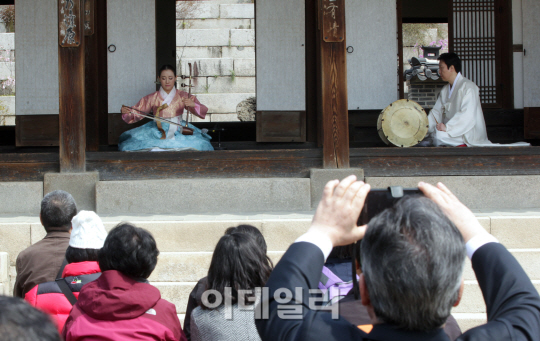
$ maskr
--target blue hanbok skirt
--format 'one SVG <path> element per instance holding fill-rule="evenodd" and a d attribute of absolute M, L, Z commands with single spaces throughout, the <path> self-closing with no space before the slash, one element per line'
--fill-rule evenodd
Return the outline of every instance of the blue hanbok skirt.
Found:
<path fill-rule="evenodd" d="M 167 150 L 172 150 L 176 151 L 183 150 L 213 151 L 214 150 L 210 142 L 212 136 L 210 136 L 191 124 L 187 124 L 193 131 L 193 135 L 182 135 L 180 131 L 176 131 L 174 138 L 168 139 L 161 139 L 162 134 L 157 127 L 156 121 L 151 121 L 141 126 L 125 132 L 119 137 L 119 151 L 132 151 L 151 150 L 157 148 Z M 162 128 L 166 133 L 169 128 L 169 124 L 162 122 Z M 182 121 L 183 126 L 186 121 Z"/>

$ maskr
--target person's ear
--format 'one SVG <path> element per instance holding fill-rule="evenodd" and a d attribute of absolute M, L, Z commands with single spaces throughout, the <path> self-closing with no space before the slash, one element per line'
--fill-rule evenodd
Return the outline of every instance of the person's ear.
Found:
<path fill-rule="evenodd" d="M 458 296 L 455 303 L 454 302 L 453 307 L 457 307 L 459 304 L 461 300 L 463 294 L 464 288 L 464 281 L 462 277 L 460 287 L 458 292 Z"/>
<path fill-rule="evenodd" d="M 371 302 L 370 299 L 369 294 L 365 280 L 364 274 L 362 272 L 359 276 L 359 285 L 361 301 L 362 305 L 367 306 L 371 306 Z"/>
<path fill-rule="evenodd" d="M 448 68 L 449 70 L 449 71 L 454 73 L 454 71 L 457 75 L 457 73 L 454 65 L 452 65 Z"/>

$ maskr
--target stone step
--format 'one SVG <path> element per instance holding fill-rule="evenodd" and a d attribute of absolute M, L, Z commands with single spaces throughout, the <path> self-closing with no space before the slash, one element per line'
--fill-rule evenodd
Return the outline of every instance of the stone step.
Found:
<path fill-rule="evenodd" d="M 472 281 L 467 280 L 464 284 L 464 290 L 462 298 L 459 305 L 452 309 L 452 313 L 486 313 L 486 308 L 482 294 L 479 286 L 476 280 Z M 540 280 L 532 280 L 534 287 L 535 285 L 536 290 L 540 292 Z"/>
<path fill-rule="evenodd" d="M 159 282 L 196 282 L 201 278 L 206 276 L 210 265 L 213 253 L 211 252 L 161 252 L 159 256 L 158 263 L 149 280 Z M 269 251 L 268 254 L 275 266 L 284 253 L 284 251 Z"/>
<path fill-rule="evenodd" d="M 452 313 L 453 317 L 455 318 L 459 325 L 462 332 L 464 332 L 475 327 L 487 323 L 486 313 Z M 182 319 L 183 317 L 185 315 L 182 315 Z M 183 323 L 183 318 L 182 321 Z"/>
<path fill-rule="evenodd" d="M 0 252 L 0 295 L 9 295 L 11 294 L 10 287 L 10 267 L 9 254 L 6 252 Z"/>
<path fill-rule="evenodd" d="M 207 251 L 203 252 L 161 252 L 159 256 L 159 260 L 155 270 L 150 278 L 152 281 L 167 282 L 184 282 L 197 281 L 202 277 L 206 276 L 212 256 L 212 251 Z M 531 280 L 540 280 L 540 249 L 515 249 L 510 251 L 520 264 Z M 467 281 L 475 281 L 476 278 L 472 269 L 471 262 L 467 259 L 463 275 L 463 279 Z M 268 253 L 274 264 L 277 264 L 285 251 L 269 251 Z"/>
<path fill-rule="evenodd" d="M 269 251 L 283 252 L 294 240 L 308 229 L 312 218 L 313 211 L 304 211 L 299 213 L 286 212 L 267 214 L 248 213 L 242 214 L 189 215 L 179 216 L 157 215 L 130 215 L 122 216 L 101 214 L 102 218 L 107 229 L 110 229 L 122 221 L 129 221 L 138 226 L 148 229 L 154 236 L 161 252 L 212 252 L 216 243 L 227 228 L 241 224 L 250 224 L 260 228 L 266 239 Z M 486 213 L 480 213 L 479 222 L 504 245 L 509 248 L 532 278 L 540 280 L 540 242 L 536 236 L 540 234 L 540 212 L 537 217 L 526 214 L 519 215 L 515 212 L 509 212 L 505 215 L 501 212 L 496 212 L 497 216 L 490 216 Z M 8 252 L 13 266 L 18 253 L 30 245 L 42 239 L 45 235 L 45 231 L 41 225 L 37 216 L 29 217 L 14 216 L 0 218 L 0 252 Z M 465 271 L 465 279 L 475 279 L 468 262 Z"/>

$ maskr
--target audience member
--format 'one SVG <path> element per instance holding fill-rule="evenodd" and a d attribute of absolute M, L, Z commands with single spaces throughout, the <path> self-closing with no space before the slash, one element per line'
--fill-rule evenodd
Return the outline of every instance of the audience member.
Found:
<path fill-rule="evenodd" d="M 85 285 L 81 290 L 77 302 L 74 306 L 67 320 L 63 331 L 63 335 L 66 341 L 81 340 L 186 340 L 178 319 L 174 305 L 161 298 L 160 291 L 147 281 L 157 263 L 158 251 L 155 240 L 149 232 L 127 223 L 121 223 L 111 230 L 98 254 L 98 262 L 102 272 L 101 276 L 96 280 Z"/>
<path fill-rule="evenodd" d="M 184 321 L 184 331 L 188 340 L 191 340 L 191 314 L 194 309 L 201 304 L 201 297 L 206 289 L 207 283 L 207 277 L 203 277 L 198 282 L 189 295 Z M 254 237 L 262 252 L 266 255 L 267 253 L 267 245 L 263 236 L 259 229 L 251 225 L 244 224 L 246 225 L 240 225 L 236 227 L 230 227 L 225 231 L 225 235 L 235 233 L 245 233 Z M 273 267 L 273 262 L 266 256 L 272 269 Z"/>
<path fill-rule="evenodd" d="M 254 237 L 248 234 L 235 232 L 221 237 L 214 251 L 208 273 L 206 293 L 213 292 L 205 298 L 203 294 L 201 305 L 193 310 L 191 314 L 191 340 L 196 341 L 203 340 L 207 341 L 217 340 L 222 341 L 243 339 L 248 340 L 258 340 L 259 338 L 255 325 L 254 314 L 254 305 L 260 296 L 256 289 L 262 287 L 266 282 L 272 270 L 269 260 Z"/>
<path fill-rule="evenodd" d="M 466 254 L 470 258 L 487 306 L 488 323 L 466 331 L 458 340 L 540 340 L 540 298 L 531 281 L 511 254 L 481 226 L 472 212 L 466 207 L 441 183 L 436 187 L 423 183 L 418 186 L 426 197 L 406 197 L 370 221 L 368 227 L 355 225 L 370 187 L 350 176 L 341 182 L 331 181 L 326 186 L 309 231 L 295 242 L 284 255 L 267 282 L 269 296 L 260 303 L 269 307 L 269 318 L 255 320 L 262 340 L 449 340 L 441 327 L 449 316 L 451 308 L 458 304 L 463 287 L 462 274 Z M 339 316 L 335 320 L 330 312 L 309 309 L 309 289 L 316 287 L 324 262 L 333 246 L 350 244 L 362 238 L 360 288 L 362 303 L 367 307 L 374 328 L 368 333 L 358 328 Z M 279 312 L 284 307 L 300 309 L 298 318 L 281 319 Z M 290 289 L 294 298 L 285 303 L 276 301 L 275 293 Z M 301 297 L 295 297 L 297 290 L 301 292 Z"/>
<path fill-rule="evenodd" d="M 337 246 L 332 249 L 323 267 L 323 271 L 318 288 L 323 291 L 323 305 L 338 305 L 339 314 L 355 326 L 364 326 L 368 328 L 372 328 L 371 321 L 367 308 L 363 305 L 359 299 L 358 285 L 357 280 L 352 279 L 354 274 L 357 279 L 361 272 L 358 266 L 360 263 L 360 256 L 359 247 L 354 247 L 355 244 L 341 246 Z M 451 314 L 444 325 L 444 331 L 449 336 L 450 340 L 454 340 L 462 334 L 458 323 Z M 352 262 L 354 257 L 357 262 Z"/>
<path fill-rule="evenodd" d="M 70 237 L 71 223 L 72 218 L 77 214 L 77 209 L 75 201 L 71 195 L 64 191 L 58 190 L 47 194 L 43 199 L 41 203 L 40 220 L 47 233 L 43 239 L 19 253 L 16 262 L 16 269 L 17 275 L 13 293 L 14 296 L 23 298 L 28 291 L 38 284 L 55 280 L 63 261 Z"/>
<path fill-rule="evenodd" d="M 19 298 L 13 297 L 0 296 L 0 340 L 11 341 L 61 341 L 60 336 L 54 324 L 46 314 L 32 307 L 23 300 Z"/>
<path fill-rule="evenodd" d="M 354 244 L 343 246 L 337 246 L 333 248 L 322 269 L 322 272 L 318 287 L 323 292 L 321 305 L 331 305 L 341 300 L 352 290 L 353 286 L 352 259 L 352 250 Z"/>
<path fill-rule="evenodd" d="M 107 233 L 101 220 L 97 214 L 91 211 L 80 211 L 72 220 L 72 230 L 68 248 L 65 254 L 66 264 L 63 268 L 61 276 L 54 281 L 42 283 L 36 286 L 25 295 L 25 299 L 32 305 L 50 314 L 61 332 L 73 305 L 72 301 L 76 300 L 83 285 L 95 280 L 102 274 L 97 262 L 99 249 L 103 246 Z M 61 280 L 66 284 L 60 283 Z"/>

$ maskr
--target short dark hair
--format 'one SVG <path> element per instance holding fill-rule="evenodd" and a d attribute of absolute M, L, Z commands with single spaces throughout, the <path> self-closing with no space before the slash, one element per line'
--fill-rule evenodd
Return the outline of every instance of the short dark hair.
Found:
<path fill-rule="evenodd" d="M 371 303 L 379 320 L 402 329 L 418 331 L 430 331 L 440 327 L 444 324 L 454 303 L 457 301 L 466 253 L 464 241 L 459 231 L 434 202 L 425 197 L 413 196 L 405 196 L 392 207 L 382 212 L 370 221 L 361 245 L 362 267 Z"/>
<path fill-rule="evenodd" d="M 14 297 L 0 296 L 0 339 L 5 340 L 30 341 L 38 340 L 47 341 L 61 341 L 57 328 L 48 315 L 37 309 L 31 306 L 25 301 L 19 298 Z"/>
<path fill-rule="evenodd" d="M 77 208 L 76 203 L 71 194 L 61 190 L 57 190 L 46 194 L 41 203 L 41 208 L 40 215 L 42 223 L 46 231 L 49 232 L 51 228 L 61 228 L 67 231 L 71 230 L 71 220 L 77 213 Z"/>
<path fill-rule="evenodd" d="M 177 75 L 176 70 L 173 65 L 165 64 L 159 70 L 158 77 L 161 77 L 161 73 L 166 70 L 171 70 L 175 76 Z"/>
<path fill-rule="evenodd" d="M 449 69 L 452 66 L 454 66 L 456 73 L 457 73 L 461 72 L 462 68 L 462 64 L 460 59 L 456 53 L 450 52 L 448 53 L 444 53 L 440 55 L 437 59 L 437 60 L 442 61 L 446 64 Z"/>
<path fill-rule="evenodd" d="M 74 263 L 92 261 L 98 261 L 98 257 L 99 249 L 86 249 L 76 248 L 69 246 L 66 251 L 65 256 L 68 263 Z"/>
<path fill-rule="evenodd" d="M 159 253 L 155 240 L 151 234 L 146 230 L 135 226 L 129 223 L 120 223 L 110 231 L 103 245 L 98 254 L 98 263 L 102 271 L 115 270 L 134 278 L 148 278 L 156 266 Z"/>
<path fill-rule="evenodd" d="M 253 290 L 258 287 L 263 287 L 268 279 L 272 270 L 272 268 L 265 253 L 261 249 L 256 240 L 251 234 L 234 232 L 221 237 L 215 248 L 208 273 L 207 282 L 207 289 L 215 290 L 225 296 L 225 288 L 230 287 L 232 291 L 232 303 L 238 303 L 238 290 Z M 209 303 L 215 303 L 215 297 L 209 296 Z M 254 303 L 248 300 L 244 300 L 246 304 Z M 249 295 L 246 297 L 253 297 L 253 295 Z M 200 307 L 206 308 L 204 304 Z"/>

